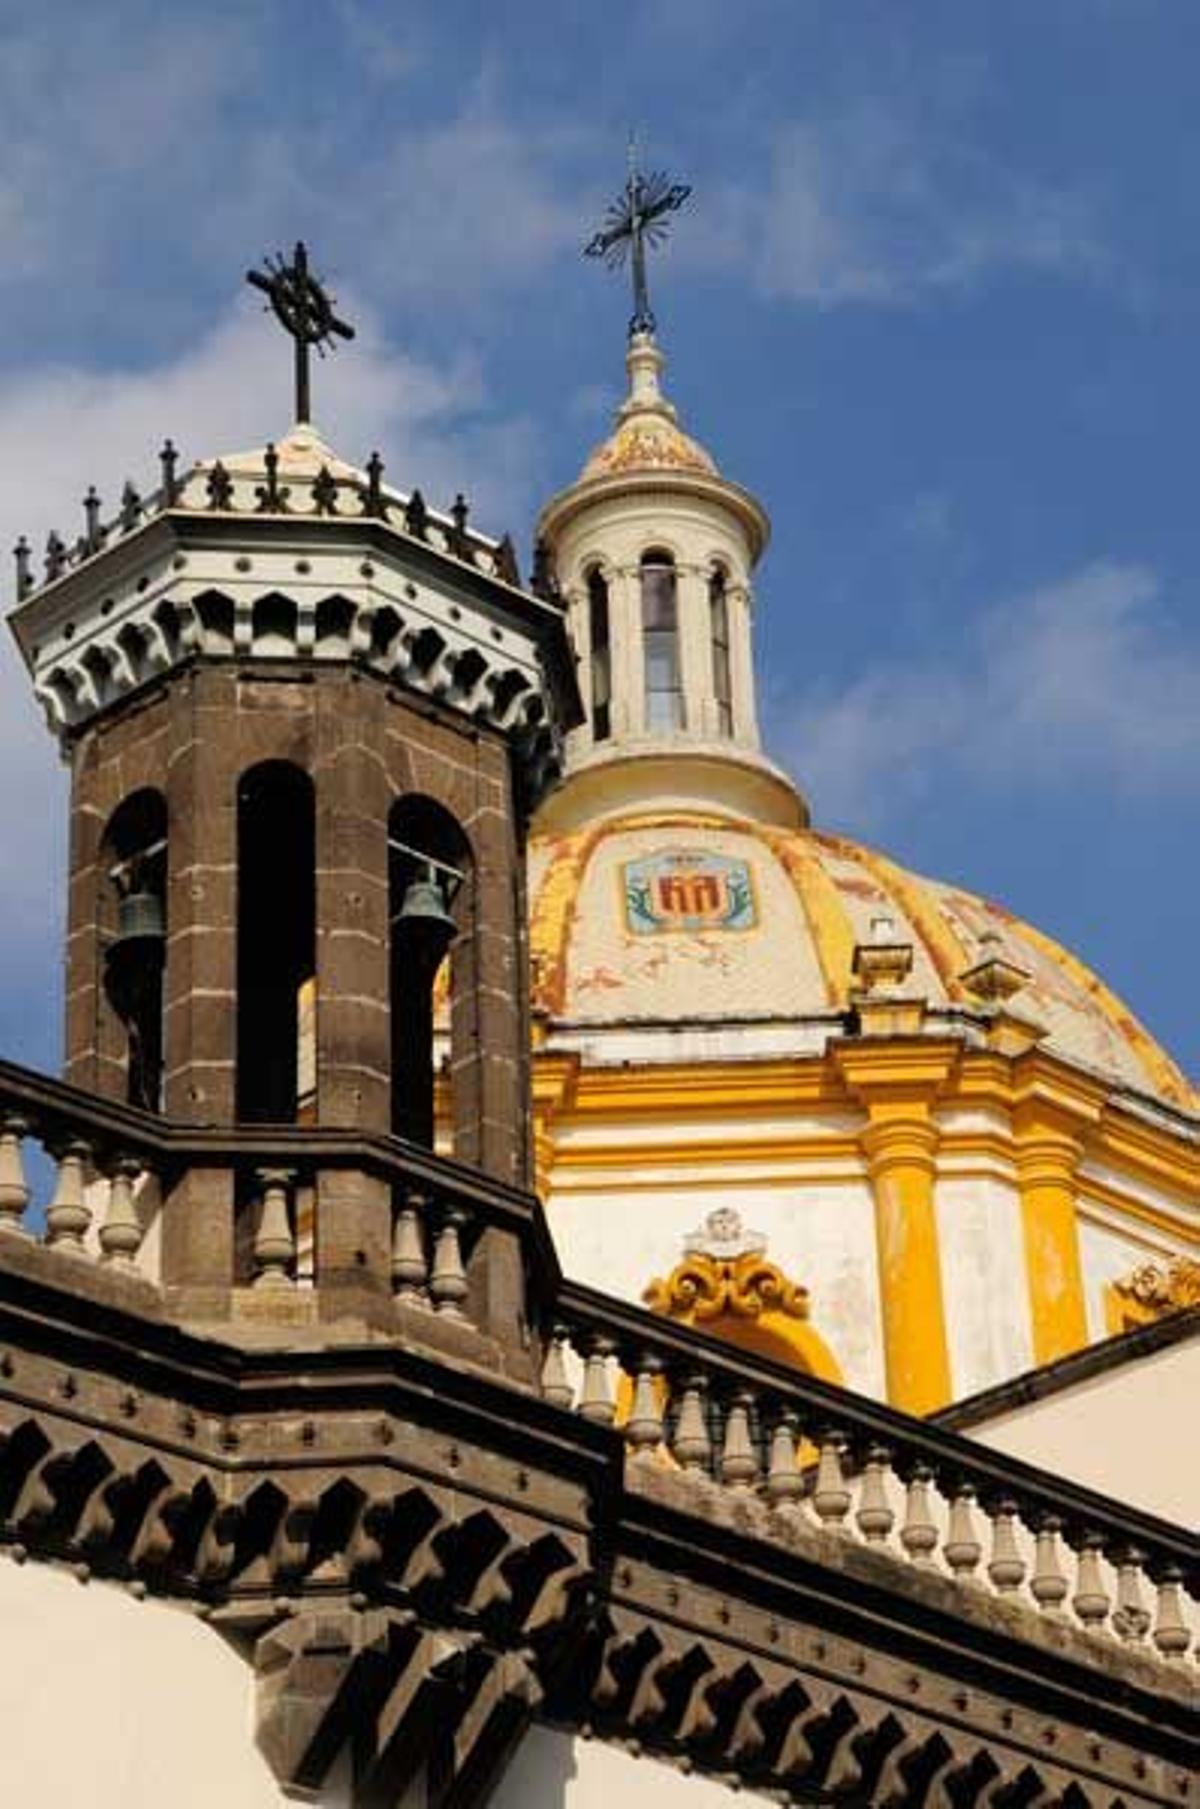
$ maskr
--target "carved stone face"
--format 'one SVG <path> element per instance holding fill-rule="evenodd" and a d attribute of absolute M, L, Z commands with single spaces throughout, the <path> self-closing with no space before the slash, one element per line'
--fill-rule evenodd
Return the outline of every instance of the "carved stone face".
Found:
<path fill-rule="evenodd" d="M 760 1255 L 766 1250 L 767 1240 L 762 1233 L 744 1228 L 740 1214 L 735 1207 L 726 1206 L 715 1209 L 706 1216 L 702 1227 L 687 1236 L 684 1242 L 684 1254 L 705 1256 L 712 1259 L 729 1261 L 745 1255 Z"/>

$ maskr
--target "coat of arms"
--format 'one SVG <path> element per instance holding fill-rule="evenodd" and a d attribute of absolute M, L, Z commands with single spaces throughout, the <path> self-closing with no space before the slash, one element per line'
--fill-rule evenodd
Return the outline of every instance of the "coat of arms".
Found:
<path fill-rule="evenodd" d="M 649 934 L 662 931 L 741 930 L 753 928 L 757 920 L 752 880 L 748 864 L 742 860 L 704 851 L 684 850 L 651 855 L 624 864 L 623 877 L 627 928 L 635 934 Z"/>

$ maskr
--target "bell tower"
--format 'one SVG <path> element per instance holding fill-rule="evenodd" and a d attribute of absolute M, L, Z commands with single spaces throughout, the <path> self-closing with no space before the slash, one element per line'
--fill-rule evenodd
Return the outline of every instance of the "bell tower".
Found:
<path fill-rule="evenodd" d="M 452 1157 L 511 1188 L 528 1184 L 527 1013 L 523 863 L 526 816 L 558 769 L 563 734 L 580 719 L 562 608 L 521 588 L 511 544 L 476 530 L 461 495 L 445 513 L 386 483 L 377 453 L 360 469 L 342 460 L 302 418 L 279 443 L 182 466 L 168 441 L 156 491 L 144 497 L 129 483 L 110 521 L 92 491 L 78 541 L 51 536 L 42 582 L 20 556 L 15 636 L 72 775 L 65 1079 L 76 1086 L 182 1125 L 235 1129 L 294 1126 L 433 1146 L 432 989 L 444 961 L 449 969 Z M 230 1279 L 253 1284 L 254 1216 L 240 1212 L 249 1181 L 232 1161 L 191 1172 L 162 1208 L 162 1278 L 196 1314 L 228 1312 Z M 391 1297 L 392 1226 L 382 1182 L 342 1171 L 322 1188 L 319 1174 L 289 1196 L 292 1278 L 308 1243 L 315 1275 L 358 1300 Z M 287 276 L 289 318 L 327 326 L 333 309 L 299 257 Z"/>

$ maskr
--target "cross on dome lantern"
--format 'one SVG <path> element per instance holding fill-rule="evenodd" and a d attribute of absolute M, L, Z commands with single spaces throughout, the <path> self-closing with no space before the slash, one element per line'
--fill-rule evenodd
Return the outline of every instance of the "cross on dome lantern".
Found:
<path fill-rule="evenodd" d="M 645 248 L 663 243 L 668 231 L 666 215 L 679 209 L 691 193 L 691 185 L 671 182 L 664 172 L 641 173 L 638 168 L 636 139 L 631 135 L 628 152 L 628 176 L 624 187 L 609 206 L 604 224 L 584 246 L 584 256 L 603 258 L 609 267 L 621 267 L 628 257 L 631 265 L 634 311 L 629 324 L 630 338 L 639 333 L 654 334 L 656 323 L 649 301 Z"/>

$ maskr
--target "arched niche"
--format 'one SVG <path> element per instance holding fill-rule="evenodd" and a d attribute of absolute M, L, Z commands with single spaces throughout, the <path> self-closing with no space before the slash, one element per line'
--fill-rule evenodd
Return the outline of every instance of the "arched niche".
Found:
<path fill-rule="evenodd" d="M 395 800 L 388 817 L 389 881 L 389 941 L 392 1131 L 429 1149 L 434 1144 L 434 1003 L 442 967 L 448 965 L 452 1051 L 470 1031 L 462 1011 L 470 940 L 474 923 L 474 864 L 470 843 L 458 820 L 442 805 L 423 794 L 409 794 Z"/>
<path fill-rule="evenodd" d="M 126 1070 L 126 1101 L 145 1110 L 159 1112 L 162 1106 L 168 871 L 168 815 L 165 797 L 157 788 L 143 787 L 127 796 L 110 815 L 100 843 L 101 882 L 98 891 L 99 933 L 103 949 L 104 997 L 115 1018 L 117 1052 Z"/>
<path fill-rule="evenodd" d="M 313 1086 L 312 1066 L 315 954 L 315 813 L 313 784 L 308 774 L 290 762 L 270 759 L 243 771 L 237 783 L 237 987 L 236 1110 L 240 1122 L 293 1123 L 301 1116 L 302 1105 Z"/>

